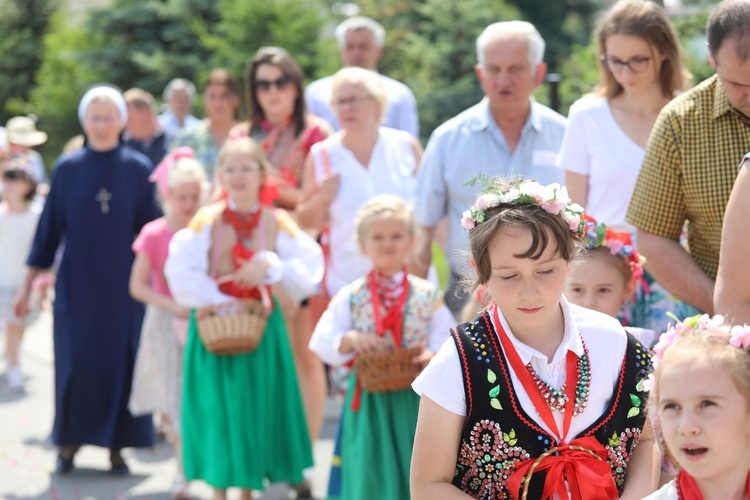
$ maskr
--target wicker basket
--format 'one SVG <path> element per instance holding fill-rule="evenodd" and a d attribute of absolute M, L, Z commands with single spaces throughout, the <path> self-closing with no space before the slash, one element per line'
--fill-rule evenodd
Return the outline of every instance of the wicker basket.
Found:
<path fill-rule="evenodd" d="M 402 390 L 409 387 L 421 370 L 420 366 L 412 363 L 412 359 L 421 353 L 421 349 L 417 347 L 379 350 L 358 355 L 354 364 L 357 376 L 362 388 L 366 391 L 376 393 Z"/>
<path fill-rule="evenodd" d="M 228 355 L 246 353 L 255 350 L 259 344 L 263 336 L 271 309 L 271 301 L 264 287 L 260 287 L 262 299 L 245 299 L 213 305 L 201 308 L 197 312 L 197 320 L 198 332 L 205 347 L 208 351 L 218 355 Z"/>

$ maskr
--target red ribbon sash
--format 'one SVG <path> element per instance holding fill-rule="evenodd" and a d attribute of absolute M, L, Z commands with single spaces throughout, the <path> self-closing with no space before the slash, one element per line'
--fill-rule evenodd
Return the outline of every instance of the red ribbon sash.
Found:
<path fill-rule="evenodd" d="M 497 305 L 492 307 L 497 332 L 508 361 L 541 418 L 558 440 L 557 447 L 557 455 L 550 455 L 541 460 L 534 472 L 547 471 L 543 493 L 541 500 L 552 499 L 556 493 L 562 498 L 568 498 L 568 489 L 573 500 L 606 500 L 618 497 L 617 488 L 612 478 L 606 450 L 594 437 L 578 438 L 569 443 L 564 442 L 570 427 L 574 409 L 578 358 L 574 352 L 568 351 L 566 355 L 566 394 L 567 398 L 563 419 L 563 428 L 561 432 L 550 408 L 505 331 L 499 318 Z M 523 480 L 538 458 L 534 457 L 517 464 L 514 471 L 508 479 L 508 488 L 514 499 L 518 499 Z M 596 456 L 584 451 L 570 448 L 576 446 L 592 451 Z"/>
<path fill-rule="evenodd" d="M 513 370 L 520 381 L 524 390 L 530 398 L 536 410 L 557 439 L 559 443 L 563 443 L 569 429 L 574 407 L 577 370 L 577 355 L 571 351 L 566 352 L 566 392 L 567 400 L 565 407 L 562 433 L 559 428 L 551 410 L 545 400 L 543 396 L 506 333 L 499 318 L 497 304 L 492 307 L 496 328 L 504 351 Z"/>
<path fill-rule="evenodd" d="M 381 316 L 381 309 L 382 303 L 378 289 L 374 270 L 368 273 L 368 285 L 371 296 L 376 335 L 382 338 L 387 330 L 391 332 L 395 349 L 400 349 L 402 346 L 402 336 L 404 316 L 407 301 L 409 293 L 409 287 L 408 274 L 405 267 L 403 273 L 404 277 L 400 286 L 401 290 L 397 302 L 387 309 L 385 317 Z M 351 404 L 351 410 L 356 412 L 360 409 L 361 395 L 361 388 L 359 380 L 357 382 Z"/>

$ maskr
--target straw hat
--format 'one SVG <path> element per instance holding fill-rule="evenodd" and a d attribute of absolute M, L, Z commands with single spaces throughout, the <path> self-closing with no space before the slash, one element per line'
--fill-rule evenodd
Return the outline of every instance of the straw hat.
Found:
<path fill-rule="evenodd" d="M 46 133 L 37 130 L 33 120 L 25 116 L 20 116 L 9 119 L 6 126 L 7 132 L 7 142 L 21 146 L 30 147 L 38 146 L 46 142 L 48 137 Z"/>

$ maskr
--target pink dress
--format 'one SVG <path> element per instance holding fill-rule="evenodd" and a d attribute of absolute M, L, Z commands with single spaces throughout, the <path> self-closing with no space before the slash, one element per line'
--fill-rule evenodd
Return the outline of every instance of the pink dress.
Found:
<path fill-rule="evenodd" d="M 129 410 L 135 415 L 159 412 L 165 414 L 171 419 L 173 428 L 179 432 L 182 376 L 182 365 L 184 334 L 185 330 L 181 327 L 179 319 L 170 312 L 160 307 L 149 304 L 146 311 L 134 371 Z M 168 255 L 170 241 L 175 232 L 168 227 L 164 218 L 159 218 L 144 226 L 131 248 L 137 254 L 145 254 L 150 262 L 150 284 L 155 291 L 166 296 L 172 297 L 162 270 Z"/>

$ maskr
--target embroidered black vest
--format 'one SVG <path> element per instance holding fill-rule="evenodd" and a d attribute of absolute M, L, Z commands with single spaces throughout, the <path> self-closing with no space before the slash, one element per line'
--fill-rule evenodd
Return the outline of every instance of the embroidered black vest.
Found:
<path fill-rule="evenodd" d="M 506 483 L 517 463 L 542 454 L 555 445 L 555 438 L 537 425 L 522 408 L 514 393 L 510 375 L 510 367 L 502 352 L 500 342 L 491 324 L 489 314 L 485 313 L 472 322 L 461 324 L 451 332 L 461 360 L 467 407 L 467 417 L 464 424 L 453 484 L 473 498 L 488 500 L 511 499 Z M 628 342 L 618 381 L 611 400 L 603 415 L 578 437 L 594 436 L 607 450 L 611 473 L 619 492 L 622 493 L 628 462 L 639 440 L 646 416 L 647 393 L 643 391 L 641 382 L 651 370 L 651 352 L 628 333 Z M 528 498 L 541 498 L 546 472 L 537 472 L 532 476 Z"/>

